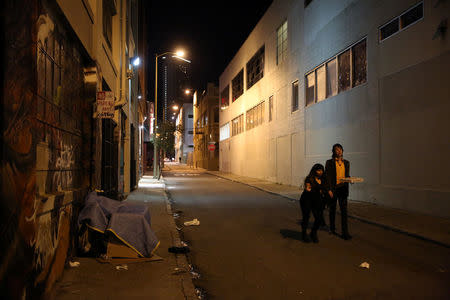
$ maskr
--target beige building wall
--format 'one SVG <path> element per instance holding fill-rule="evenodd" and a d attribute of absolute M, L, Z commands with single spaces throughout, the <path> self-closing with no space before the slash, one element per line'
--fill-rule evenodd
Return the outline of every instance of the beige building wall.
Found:
<path fill-rule="evenodd" d="M 258 127 L 221 142 L 220 168 L 225 171 L 298 186 L 314 163 L 324 163 L 331 155 L 331 147 L 335 142 L 344 145 L 344 156 L 351 161 L 351 175 L 365 178 L 365 183 L 352 185 L 350 199 L 371 202 L 430 214 L 450 216 L 450 180 L 448 176 L 432 176 L 450 168 L 450 162 L 446 157 L 450 149 L 446 128 L 450 128 L 450 121 L 444 114 L 450 110 L 450 93 L 446 83 L 450 81 L 448 69 L 450 58 L 450 43 L 447 35 L 432 39 L 441 21 L 448 17 L 449 3 L 443 2 L 437 5 L 431 0 L 424 0 L 424 17 L 409 27 L 380 42 L 378 28 L 421 1 L 410 0 L 392 1 L 350 1 L 314 0 L 305 9 L 302 1 L 275 1 L 252 32 L 220 77 L 220 92 L 259 48 L 265 43 L 265 76 L 220 114 L 221 126 L 262 100 L 266 101 L 265 122 Z M 305 74 L 365 37 L 367 44 L 367 82 L 317 103 L 305 107 Z M 276 29 L 284 19 L 288 19 L 288 59 L 280 65 L 275 64 Z M 299 110 L 291 112 L 291 83 L 299 80 Z M 274 94 L 275 119 L 269 123 L 267 99 Z"/>
<path fill-rule="evenodd" d="M 116 168 L 119 186 L 118 191 L 126 194 L 130 192 L 130 172 L 135 172 L 135 179 L 139 179 L 139 138 L 138 95 L 138 73 L 135 67 L 130 65 L 130 58 L 137 56 L 137 37 L 133 36 L 131 24 L 138 16 L 136 15 L 138 0 L 76 0 L 56 0 L 59 6 L 89 55 L 95 63 L 93 70 L 98 74 L 97 91 L 102 90 L 102 80 L 104 80 L 114 94 L 116 103 L 114 122 L 116 125 L 115 130 L 116 141 L 119 149 L 115 158 L 118 162 Z M 103 5 L 105 1 L 113 5 L 115 13 L 112 17 L 112 34 L 111 47 L 109 47 L 103 32 Z M 134 128 L 134 155 L 137 166 L 133 169 L 130 162 L 131 158 L 131 123 Z M 120 168 L 121 152 L 123 152 L 124 174 L 120 175 Z M 125 137 L 122 141 L 121 129 L 124 121 Z M 101 122 L 97 121 L 97 126 L 100 131 Z M 134 29 L 137 34 L 138 27 L 136 22 Z M 132 5 L 137 7 L 133 10 L 129 7 Z M 127 18 L 127 10 L 130 11 Z M 126 117 L 122 119 L 122 113 Z M 98 156 L 95 160 L 101 160 Z M 130 14 L 134 11 L 134 16 Z"/>

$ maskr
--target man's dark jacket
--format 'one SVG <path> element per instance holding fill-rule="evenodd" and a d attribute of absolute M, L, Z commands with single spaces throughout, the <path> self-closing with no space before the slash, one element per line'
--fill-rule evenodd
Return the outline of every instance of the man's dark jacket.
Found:
<path fill-rule="evenodd" d="M 334 158 L 326 161 L 325 170 L 325 177 L 327 178 L 328 186 L 329 184 L 329 189 L 335 194 L 337 178 L 336 173 L 336 163 Z M 350 177 L 350 162 L 344 159 L 343 160 L 345 168 L 345 177 Z M 349 185 L 348 183 L 344 183 L 345 198 L 346 197 L 348 197 L 349 191 Z"/>

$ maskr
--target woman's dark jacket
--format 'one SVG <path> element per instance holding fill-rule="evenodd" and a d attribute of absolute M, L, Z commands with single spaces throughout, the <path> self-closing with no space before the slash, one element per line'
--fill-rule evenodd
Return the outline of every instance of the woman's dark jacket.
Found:
<path fill-rule="evenodd" d="M 328 194 L 328 185 L 325 176 L 322 176 L 320 185 L 315 179 L 316 178 L 312 176 L 308 176 L 305 180 L 305 189 L 302 194 L 300 200 L 304 199 L 303 201 L 307 200 L 312 201 L 317 203 L 314 204 L 320 205 L 326 198 Z M 306 186 L 307 182 L 311 184 L 311 190 L 310 192 L 306 191 Z"/>

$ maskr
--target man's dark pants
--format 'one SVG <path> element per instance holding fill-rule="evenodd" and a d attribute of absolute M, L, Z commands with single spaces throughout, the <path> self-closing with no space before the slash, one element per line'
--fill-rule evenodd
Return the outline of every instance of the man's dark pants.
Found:
<path fill-rule="evenodd" d="M 334 194 L 332 199 L 330 199 L 329 207 L 330 227 L 330 231 L 335 231 L 335 223 L 336 207 L 338 201 L 339 203 L 340 210 L 341 214 L 342 235 L 348 235 L 347 210 L 347 194 L 348 196 L 347 188 L 344 186 L 340 187 L 337 187 Z"/>

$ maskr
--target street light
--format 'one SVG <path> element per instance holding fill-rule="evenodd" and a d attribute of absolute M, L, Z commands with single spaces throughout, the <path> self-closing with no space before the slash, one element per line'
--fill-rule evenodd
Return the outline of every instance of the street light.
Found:
<path fill-rule="evenodd" d="M 158 128 L 157 123 L 157 108 L 158 110 L 157 101 L 157 90 L 158 84 L 157 86 L 158 72 L 158 58 L 165 55 L 171 54 L 173 58 L 175 58 L 188 62 L 188 63 L 192 62 L 188 60 L 183 58 L 184 54 L 184 51 L 180 50 L 179 50 L 175 52 L 168 51 L 158 55 L 157 53 L 155 56 L 155 108 L 154 112 L 155 110 L 154 116 L 155 114 L 154 123 L 155 121 L 154 128 L 155 128 L 154 133 L 154 148 L 153 171 L 153 178 L 159 178 L 160 176 L 159 163 L 159 155 L 157 155 L 157 150 L 156 138 L 159 134 L 156 133 L 156 129 Z"/>

